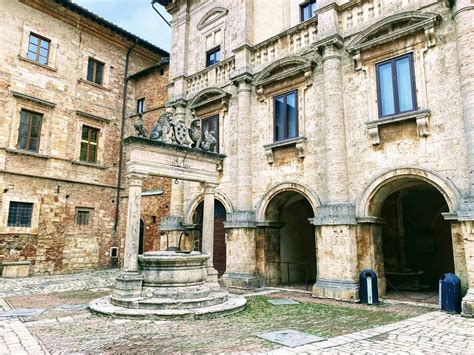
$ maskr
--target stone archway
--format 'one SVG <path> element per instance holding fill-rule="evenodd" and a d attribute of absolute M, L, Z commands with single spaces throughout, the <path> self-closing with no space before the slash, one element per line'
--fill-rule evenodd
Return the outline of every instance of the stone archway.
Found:
<path fill-rule="evenodd" d="M 313 284 L 316 278 L 316 251 L 314 227 L 309 220 L 315 216 L 315 205 L 319 206 L 319 200 L 312 191 L 299 184 L 294 183 L 277 184 L 261 200 L 257 209 L 257 224 L 258 228 L 256 248 L 257 258 L 257 269 L 260 276 L 267 285 L 290 284 Z"/>
<path fill-rule="evenodd" d="M 424 286 L 436 287 L 436 280 L 442 273 L 453 271 L 465 281 L 467 277 L 463 242 L 455 216 L 460 202 L 460 194 L 452 183 L 438 174 L 431 171 L 410 167 L 395 169 L 380 175 L 374 179 L 360 195 L 356 205 L 356 211 L 359 224 L 359 268 L 372 267 L 379 275 L 380 283 L 379 291 L 384 295 L 386 282 L 400 289 L 422 290 Z"/>

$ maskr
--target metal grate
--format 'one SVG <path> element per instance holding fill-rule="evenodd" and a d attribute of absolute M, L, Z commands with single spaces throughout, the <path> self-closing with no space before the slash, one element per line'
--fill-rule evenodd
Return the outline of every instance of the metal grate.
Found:
<path fill-rule="evenodd" d="M 11 201 L 9 207 L 8 222 L 8 226 L 19 227 L 31 227 L 32 211 L 33 207 L 33 203 L 17 202 Z"/>
<path fill-rule="evenodd" d="M 79 225 L 87 225 L 89 224 L 90 216 L 90 211 L 84 210 L 78 210 L 76 216 L 76 224 Z"/>

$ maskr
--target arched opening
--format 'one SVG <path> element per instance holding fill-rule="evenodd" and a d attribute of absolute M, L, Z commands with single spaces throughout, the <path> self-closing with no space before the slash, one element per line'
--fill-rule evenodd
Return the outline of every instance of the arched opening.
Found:
<path fill-rule="evenodd" d="M 140 254 L 140 255 L 144 253 L 144 241 L 145 225 L 143 219 L 140 219 L 140 223 L 139 238 L 139 249 L 138 254 Z"/>
<path fill-rule="evenodd" d="M 214 204 L 214 232 L 213 255 L 213 264 L 218 273 L 218 277 L 220 277 L 225 273 L 226 267 L 226 247 L 224 223 L 226 219 L 226 210 L 223 204 L 219 200 L 215 199 Z M 193 223 L 201 226 L 199 232 L 199 236 L 195 239 L 194 246 L 194 250 L 202 251 L 202 232 L 203 210 L 204 204 L 202 200 L 196 208 L 193 218 Z"/>
<path fill-rule="evenodd" d="M 403 291 L 437 291 L 439 277 L 446 272 L 455 272 L 455 266 L 453 254 L 453 246 L 450 222 L 445 220 L 442 213 L 450 211 L 446 199 L 439 190 L 427 182 L 419 180 L 401 180 L 391 187 L 384 201 L 380 201 L 380 215 L 385 221 L 382 230 L 383 268 L 385 272 L 388 293 L 398 290 Z M 433 297 L 431 301 L 435 302 L 437 298 Z"/>
<path fill-rule="evenodd" d="M 308 220 L 314 216 L 313 207 L 305 196 L 299 192 L 292 190 L 280 192 L 273 197 L 268 204 L 265 213 L 265 226 L 259 231 L 257 243 L 257 252 L 264 263 L 259 268 L 267 285 L 283 285 L 301 287 L 314 283 L 316 276 L 316 252 L 314 226 Z"/>

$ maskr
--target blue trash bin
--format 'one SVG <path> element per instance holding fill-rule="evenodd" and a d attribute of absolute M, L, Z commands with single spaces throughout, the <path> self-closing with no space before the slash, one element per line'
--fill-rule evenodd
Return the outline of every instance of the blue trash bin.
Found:
<path fill-rule="evenodd" d="M 439 284 L 439 299 L 440 309 L 452 313 L 461 313 L 461 303 L 462 299 L 461 292 L 461 282 L 459 278 L 455 274 L 451 273 L 447 273 L 440 277 Z"/>
<path fill-rule="evenodd" d="M 379 304 L 378 295 L 378 290 L 377 275 L 373 270 L 367 269 L 360 272 L 360 302 L 364 304 Z"/>

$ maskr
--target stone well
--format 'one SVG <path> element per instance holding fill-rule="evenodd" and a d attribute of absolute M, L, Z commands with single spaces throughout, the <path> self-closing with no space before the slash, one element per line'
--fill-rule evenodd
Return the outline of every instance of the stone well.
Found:
<path fill-rule="evenodd" d="M 143 316 L 173 318 L 181 318 L 190 317 L 199 318 L 208 316 L 225 315 L 242 310 L 245 306 L 246 300 L 242 297 L 230 296 L 226 290 L 214 284 L 206 282 L 207 274 L 207 263 L 210 256 L 196 252 L 186 253 L 171 251 L 156 251 L 147 253 L 138 256 L 139 270 L 136 274 L 118 278 L 116 288 L 111 296 L 95 300 L 90 303 L 90 307 L 94 312 L 120 316 Z M 136 289 L 130 291 L 130 287 Z"/>

